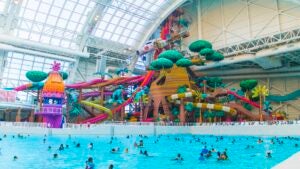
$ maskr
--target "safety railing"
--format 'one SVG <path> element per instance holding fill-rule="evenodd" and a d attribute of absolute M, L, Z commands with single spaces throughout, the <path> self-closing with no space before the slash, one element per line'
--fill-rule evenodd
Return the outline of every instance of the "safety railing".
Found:
<path fill-rule="evenodd" d="M 227 122 L 205 123 L 188 123 L 166 122 L 136 122 L 114 121 L 107 121 L 102 123 L 96 124 L 83 124 L 67 123 L 63 124 L 63 128 L 93 128 L 103 126 L 118 126 L 116 125 L 124 126 L 124 125 L 128 126 L 132 125 L 133 126 L 180 126 L 184 127 L 195 126 L 259 126 L 264 125 L 262 126 L 277 125 L 299 125 L 300 127 L 300 120 L 292 120 L 290 121 L 274 121 L 266 122 L 268 121 L 262 122 L 257 121 L 239 122 Z M 47 124 L 45 123 L 29 122 L 8 122 L 2 121 L 1 123 L 0 121 L 0 126 L 4 126 L 11 127 L 9 126 L 20 127 L 34 127 L 47 128 Z"/>

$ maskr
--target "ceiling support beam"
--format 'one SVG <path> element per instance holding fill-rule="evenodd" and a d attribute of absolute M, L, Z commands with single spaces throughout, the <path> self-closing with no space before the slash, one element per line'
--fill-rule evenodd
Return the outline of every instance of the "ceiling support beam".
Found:
<path fill-rule="evenodd" d="M 105 9 L 112 3 L 112 0 L 103 0 L 101 2 L 103 1 L 103 4 L 97 3 L 95 7 L 93 9 L 89 14 L 87 19 L 81 31 L 81 32 L 78 37 L 79 37 L 78 40 L 79 49 L 82 50 L 83 50 L 90 35 L 94 32 L 95 32 L 95 28 L 98 23 L 99 20 L 101 20 L 103 14 Z M 107 5 L 102 5 L 105 4 Z"/>
<path fill-rule="evenodd" d="M 21 6 L 23 1 L 21 0 L 7 0 L 5 8 L 5 13 L 6 17 L 4 26 L 3 31 L 4 33 L 8 33 L 13 29 L 14 29 L 17 24 L 17 18 L 20 12 Z"/>
<path fill-rule="evenodd" d="M 27 40 L 20 39 L 15 37 L 6 35 L 0 34 L 0 43 L 1 43 L 14 46 L 20 48 L 22 48 L 28 50 L 28 49 L 36 51 L 42 52 L 59 55 L 61 56 L 74 57 L 78 57 L 76 56 L 87 58 L 89 57 L 89 53 L 85 53 L 64 48 L 58 47 L 31 41 Z"/>

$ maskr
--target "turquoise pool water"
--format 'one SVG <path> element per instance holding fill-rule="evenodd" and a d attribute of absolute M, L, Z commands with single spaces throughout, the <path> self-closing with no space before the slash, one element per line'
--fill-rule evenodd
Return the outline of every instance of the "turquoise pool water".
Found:
<path fill-rule="evenodd" d="M 225 136 L 221 139 L 215 136 L 169 135 L 157 136 L 148 136 L 148 138 L 142 138 L 139 136 L 134 136 L 127 138 L 123 136 L 114 137 L 110 145 L 111 137 L 95 136 L 70 136 L 38 136 L 32 135 L 21 138 L 11 135 L 4 137 L 2 132 L 0 138 L 3 138 L 0 142 L 1 153 L 0 158 L 0 169 L 81 169 L 85 168 L 85 162 L 90 155 L 94 160 L 97 169 L 107 169 L 109 164 L 113 164 L 115 169 L 178 169 L 195 169 L 199 168 L 210 169 L 234 169 L 239 168 L 248 169 L 261 169 L 270 168 L 275 165 L 284 160 L 294 153 L 300 150 L 300 147 L 295 147 L 295 144 L 300 144 L 299 138 L 278 137 L 279 141 L 273 138 L 275 144 L 271 144 L 271 137 L 261 137 L 264 143 L 257 144 L 258 137 L 233 137 Z M 199 155 L 205 143 L 210 150 L 212 144 L 216 150 L 222 152 L 226 149 L 229 157 L 228 161 L 217 161 L 217 154 L 213 152 L 212 157 L 199 162 Z M 179 162 L 172 160 L 175 156 L 180 152 L 185 161 Z M 142 139 L 144 143 L 144 148 L 134 148 L 134 142 L 138 143 Z M 120 153 L 113 154 L 109 151 L 115 147 L 120 147 Z M 140 150 L 147 150 L 150 156 L 148 157 L 139 154 Z M 69 145 L 69 147 L 61 151 L 58 150 L 60 144 Z M 272 158 L 266 158 L 265 155 L 268 150 L 272 151 Z M 93 151 L 87 147 L 91 141 L 94 145 Z M 53 158 L 54 153 L 58 153 L 58 158 Z M 124 153 L 125 147 L 129 150 L 128 154 Z M 17 155 L 18 159 L 14 161 L 12 157 Z M 76 149 L 76 143 L 80 143 L 80 147 Z M 49 145 L 52 149 L 48 150 Z M 250 148 L 246 148 L 248 144 Z M 280 144 L 281 140 L 284 143 Z M 43 140 L 45 138 L 45 144 Z"/>

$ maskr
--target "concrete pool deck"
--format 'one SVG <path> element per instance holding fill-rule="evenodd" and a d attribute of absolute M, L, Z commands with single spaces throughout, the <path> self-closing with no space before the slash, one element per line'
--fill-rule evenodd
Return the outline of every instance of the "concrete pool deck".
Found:
<path fill-rule="evenodd" d="M 280 163 L 271 169 L 299 169 L 300 167 L 300 152 L 298 152 L 296 153 L 287 159 Z"/>

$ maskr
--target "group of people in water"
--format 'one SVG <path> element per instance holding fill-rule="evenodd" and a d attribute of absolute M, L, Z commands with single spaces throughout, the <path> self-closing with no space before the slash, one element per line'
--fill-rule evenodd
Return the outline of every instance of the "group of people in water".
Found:
<path fill-rule="evenodd" d="M 202 139 L 201 137 L 194 136 L 193 135 L 191 139 L 184 137 L 177 136 L 173 138 L 176 142 L 192 143 L 196 143 L 201 146 L 202 145 L 203 147 L 199 153 L 198 161 L 202 161 L 216 158 L 217 161 L 224 161 L 229 159 L 228 151 L 225 147 L 224 151 L 217 151 L 212 144 L 208 149 L 208 144 L 206 139 Z M 133 149 L 130 150 L 132 152 L 130 154 L 134 154 L 134 152 L 140 152 L 136 155 L 141 155 L 147 157 L 153 156 L 148 154 L 150 153 L 145 149 L 148 145 L 149 141 L 147 141 L 145 145 L 144 139 L 145 140 L 149 138 L 146 136 L 139 135 L 136 141 L 133 142 Z M 256 144 L 261 144 L 265 143 L 265 141 L 269 144 L 284 144 L 284 140 L 287 139 L 291 140 L 300 141 L 299 138 L 293 137 L 286 137 L 280 138 L 276 137 L 272 137 L 271 139 L 264 140 L 261 138 L 257 138 Z M 53 159 L 59 158 L 59 154 L 63 153 L 63 151 L 67 149 L 71 149 L 71 147 L 77 148 L 81 148 L 81 143 L 73 141 L 73 145 L 69 146 L 68 144 L 60 144 L 53 154 Z M 85 163 L 85 169 L 95 169 L 95 165 L 93 157 L 88 157 Z M 110 153 L 115 154 L 122 154 L 121 147 L 117 146 L 110 149 Z M 175 156 L 175 158 L 169 158 L 172 160 L 180 162 L 184 161 L 184 158 L 179 151 Z M 210 136 L 215 139 L 214 145 L 220 144 L 218 142 L 224 143 L 223 140 L 225 140 L 223 136 Z M 240 141 L 241 138 L 237 138 L 233 137 L 234 138 L 226 138 L 228 143 L 235 144 Z M 111 137 L 109 144 L 117 145 L 121 143 L 116 137 Z M 158 135 L 154 140 L 153 144 L 158 144 L 161 140 L 162 135 Z M 254 141 L 252 144 L 248 144 L 244 149 L 254 149 L 256 146 Z M 265 153 L 266 158 L 272 158 L 272 151 L 268 150 Z M 90 150 L 94 150 L 94 143 L 90 142 L 86 147 Z M 123 152 L 126 154 L 129 154 L 129 149 L 128 147 L 125 147 Z M 47 144 L 47 136 L 45 135 L 43 139 L 43 144 Z M 29 136 L 25 136 L 18 134 L 16 137 L 22 139 Z M 125 136 L 131 143 L 133 136 Z M 19 159 L 17 155 L 13 155 L 13 160 L 15 161 Z M 109 164 L 108 168 L 113 169 L 115 165 Z M 257 137 L 244 137 L 248 140 L 256 138 Z M 51 151 L 53 149 L 51 145 L 48 146 L 48 151 Z M 167 139 L 172 139 L 172 136 L 166 135 Z M 294 145 L 295 148 L 300 147 L 296 142 Z M 3 137 L 4 138 L 8 137 L 5 134 Z M 0 156 L 1 154 L 1 147 L 0 149 Z M 209 135 L 204 137 L 210 137 Z M 2 139 L 0 136 L 0 142 Z M 15 136 L 12 137 L 15 138 Z"/>

